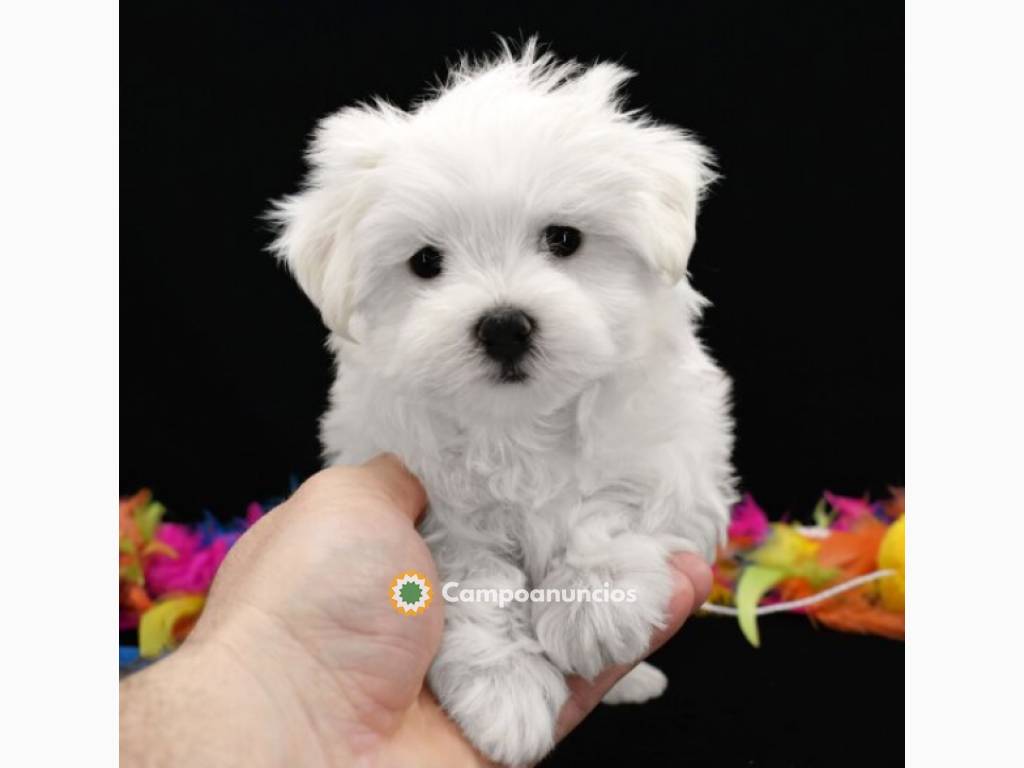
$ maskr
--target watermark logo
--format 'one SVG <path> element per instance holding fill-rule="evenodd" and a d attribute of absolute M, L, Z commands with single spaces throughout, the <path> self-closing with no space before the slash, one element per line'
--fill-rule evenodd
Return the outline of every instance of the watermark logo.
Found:
<path fill-rule="evenodd" d="M 427 578 L 415 572 L 410 571 L 397 576 L 391 584 L 390 597 L 394 610 L 403 615 L 417 615 L 423 613 L 431 602 L 432 596 L 432 586 Z"/>
<path fill-rule="evenodd" d="M 501 609 L 512 603 L 570 603 L 574 602 L 609 603 L 636 603 L 639 597 L 636 588 L 625 589 L 616 588 L 606 581 L 601 587 L 544 588 L 525 589 L 498 588 L 460 588 L 459 582 L 448 581 L 442 587 L 442 596 L 447 603 L 494 603 Z"/>

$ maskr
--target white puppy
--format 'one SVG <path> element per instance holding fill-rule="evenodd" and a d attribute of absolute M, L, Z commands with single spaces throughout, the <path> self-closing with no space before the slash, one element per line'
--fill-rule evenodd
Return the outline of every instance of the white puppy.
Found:
<path fill-rule="evenodd" d="M 301 192 L 278 203 L 274 215 L 282 228 L 274 248 L 323 315 L 339 369 L 321 431 L 328 462 L 360 462 L 383 450 L 393 452 L 423 481 L 431 503 L 422 527 L 443 581 L 458 581 L 461 589 L 634 589 L 635 602 L 460 602 L 446 605 L 446 631 L 428 680 L 445 708 L 485 756 L 514 765 L 538 760 L 552 747 L 555 716 L 567 698 L 565 672 L 591 677 L 610 664 L 637 661 L 663 617 L 673 584 L 666 558 L 675 550 L 692 550 L 712 558 L 733 500 L 728 379 L 703 350 L 695 329 L 704 301 L 685 281 L 699 201 L 711 179 L 710 153 L 685 132 L 623 109 L 616 93 L 631 73 L 613 64 L 560 63 L 530 44 L 482 64 L 461 63 L 432 95 L 408 113 L 382 102 L 344 109 L 320 122 L 308 154 L 311 171 Z M 651 666 L 642 664 L 609 694 L 609 701 L 638 701 L 661 694 L 666 678 Z"/>

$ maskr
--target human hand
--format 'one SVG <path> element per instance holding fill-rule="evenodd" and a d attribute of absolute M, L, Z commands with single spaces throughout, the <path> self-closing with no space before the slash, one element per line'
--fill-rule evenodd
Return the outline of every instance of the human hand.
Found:
<path fill-rule="evenodd" d="M 423 680 L 442 636 L 444 604 L 438 595 L 423 614 L 402 617 L 391 607 L 387 589 L 398 574 L 416 570 L 441 590 L 431 555 L 414 527 L 427 502 L 421 486 L 393 456 L 381 456 L 360 467 L 331 467 L 314 476 L 237 541 L 218 573 L 201 619 L 184 645 L 168 658 L 122 683 L 121 756 L 126 766 L 168 764 L 276 766 L 488 766 L 439 707 Z M 665 628 L 652 637 L 651 651 L 663 644 L 705 598 L 712 582 L 708 567 L 694 555 L 679 555 L 671 560 L 676 584 Z M 605 669 L 593 682 L 570 678 L 571 695 L 558 720 L 558 740 L 572 730 L 631 666 Z"/>

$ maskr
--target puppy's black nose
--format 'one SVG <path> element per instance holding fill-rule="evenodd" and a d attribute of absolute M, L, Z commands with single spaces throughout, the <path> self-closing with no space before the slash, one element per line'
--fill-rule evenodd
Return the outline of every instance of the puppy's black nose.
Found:
<path fill-rule="evenodd" d="M 492 311 L 481 317 L 476 327 L 476 335 L 488 356 L 506 366 L 512 365 L 521 359 L 530 347 L 535 324 L 532 318 L 522 310 L 511 308 L 501 308 Z"/>

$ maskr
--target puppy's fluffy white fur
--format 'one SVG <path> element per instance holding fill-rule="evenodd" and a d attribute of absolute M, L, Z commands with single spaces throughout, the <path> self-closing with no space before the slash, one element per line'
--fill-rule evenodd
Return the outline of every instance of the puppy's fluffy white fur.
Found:
<path fill-rule="evenodd" d="M 431 503 L 422 527 L 443 579 L 471 588 L 613 587 L 637 590 L 634 603 L 449 603 L 443 642 L 428 679 L 442 704 L 484 755 L 516 765 L 540 759 L 552 746 L 555 716 L 567 698 L 565 672 L 591 677 L 610 664 L 636 661 L 662 619 L 674 584 L 666 560 L 673 551 L 690 550 L 712 557 L 734 497 L 727 378 L 704 351 L 695 330 L 704 301 L 686 281 L 699 202 L 712 177 L 709 152 L 686 132 L 624 109 L 617 94 L 630 73 L 618 65 L 561 63 L 531 43 L 482 63 L 462 62 L 428 98 L 408 112 L 382 102 L 346 108 L 319 123 L 308 154 L 311 169 L 302 191 L 277 203 L 274 214 L 282 228 L 274 247 L 322 314 L 339 367 L 321 433 L 328 462 L 360 462 L 383 450 L 396 453 L 423 482 Z M 524 381 L 501 381 L 473 332 L 480 316 L 500 305 L 522 309 L 536 320 L 533 354 L 523 363 Z M 638 701 L 659 694 L 666 684 L 662 673 L 644 664 L 612 690 L 609 701 Z M 563 260 L 548 253 L 542 231 L 550 224 L 576 227 L 584 238 L 578 252 Z M 427 244 L 443 256 L 441 275 L 425 281 L 409 270 L 409 258 Z"/>

